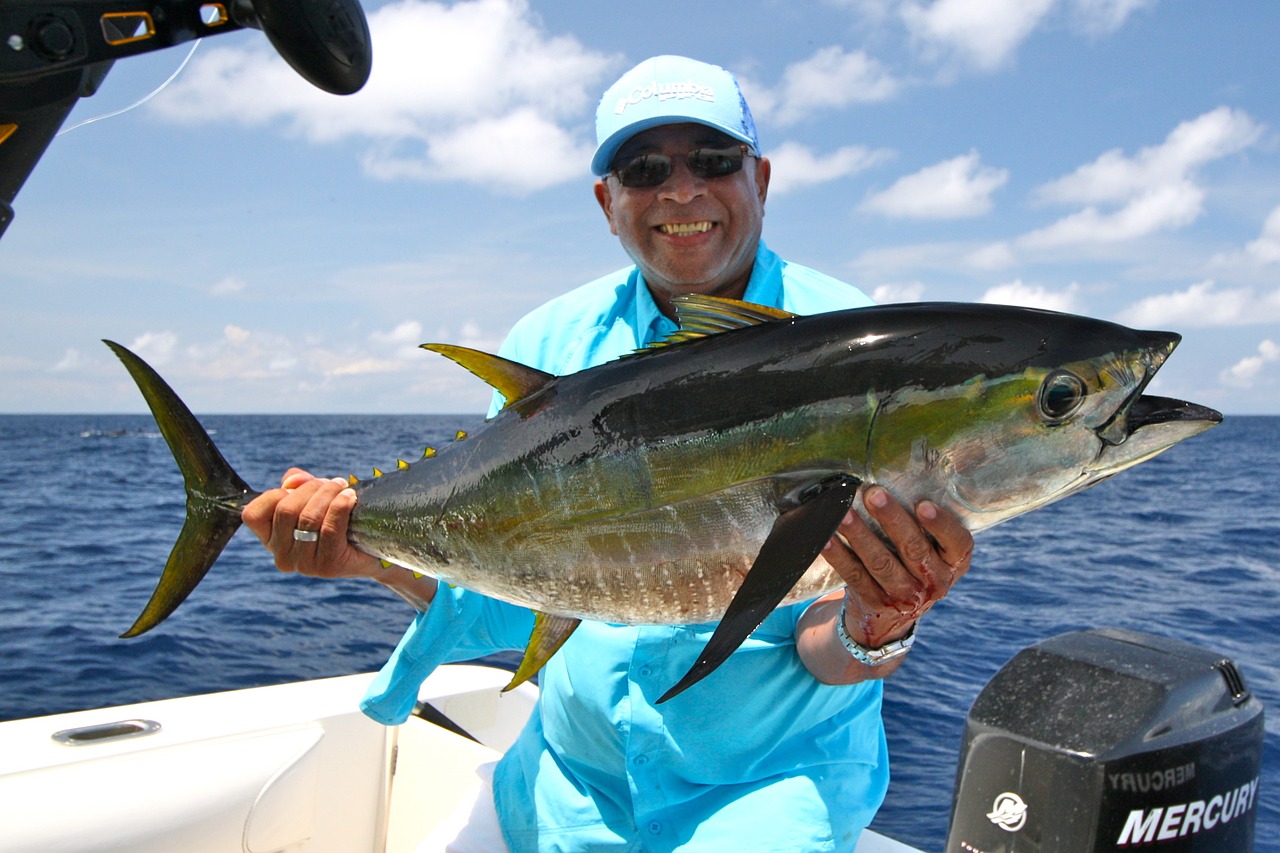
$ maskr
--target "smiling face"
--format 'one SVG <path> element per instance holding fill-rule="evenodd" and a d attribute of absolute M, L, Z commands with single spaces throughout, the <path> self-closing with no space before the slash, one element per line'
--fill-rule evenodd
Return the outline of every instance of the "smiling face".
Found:
<path fill-rule="evenodd" d="M 673 173 L 658 187 L 632 188 L 622 186 L 615 174 L 596 181 L 595 193 L 612 231 L 641 270 L 659 308 L 671 316 L 670 297 L 685 293 L 741 298 L 749 279 L 762 227 L 770 168 L 768 160 L 748 155 L 741 170 L 725 177 L 699 178 L 690 171 L 684 157 L 693 149 L 734 147 L 737 141 L 703 125 L 688 123 L 656 127 L 635 135 L 620 148 L 614 164 L 621 164 L 640 154 L 665 154 L 673 159 Z"/>

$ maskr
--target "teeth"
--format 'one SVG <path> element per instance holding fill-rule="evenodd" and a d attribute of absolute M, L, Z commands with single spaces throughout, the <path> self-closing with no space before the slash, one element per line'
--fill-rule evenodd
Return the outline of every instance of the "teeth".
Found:
<path fill-rule="evenodd" d="M 688 223 L 671 223 L 659 225 L 659 229 L 662 233 L 670 235 L 683 235 L 699 233 L 703 233 L 711 229 L 712 223 L 708 221 Z"/>

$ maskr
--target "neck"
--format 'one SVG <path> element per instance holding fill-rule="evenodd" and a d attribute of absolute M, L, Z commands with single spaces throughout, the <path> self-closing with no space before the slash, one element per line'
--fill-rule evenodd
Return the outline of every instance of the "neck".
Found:
<path fill-rule="evenodd" d="M 718 286 L 703 286 L 660 288 L 655 286 L 646 279 L 645 283 L 659 311 L 670 319 L 677 319 L 672 300 L 675 296 L 693 294 L 740 300 L 744 297 L 752 270 L 748 269 L 743 276 L 727 284 Z"/>

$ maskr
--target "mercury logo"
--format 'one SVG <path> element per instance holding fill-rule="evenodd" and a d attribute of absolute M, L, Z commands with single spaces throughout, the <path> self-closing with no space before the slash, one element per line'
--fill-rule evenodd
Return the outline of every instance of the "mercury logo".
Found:
<path fill-rule="evenodd" d="M 1203 799 L 1146 810 L 1131 810 L 1115 844 L 1120 847 L 1166 841 L 1213 830 L 1217 826 L 1244 816 L 1253 808 L 1259 783 L 1259 777 L 1238 787 L 1216 795 L 1207 801 Z"/>
<path fill-rule="evenodd" d="M 1015 832 L 1021 829 L 1026 823 L 1028 807 L 1018 794 L 1011 792 L 1006 792 L 997 796 L 994 802 L 992 811 L 986 817 L 995 825 L 1009 832 Z"/>

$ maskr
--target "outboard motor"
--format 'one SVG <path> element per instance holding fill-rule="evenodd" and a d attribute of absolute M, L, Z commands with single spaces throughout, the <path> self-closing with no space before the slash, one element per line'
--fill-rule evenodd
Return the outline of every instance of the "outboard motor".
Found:
<path fill-rule="evenodd" d="M 1263 745 L 1263 711 L 1230 660 L 1204 649 L 1152 635 L 1118 630 L 1092 630 L 1064 634 L 1022 650 L 993 677 L 970 708 L 961 748 L 946 853 L 1083 853 L 1139 849 L 1232 853 L 1252 850 Z"/>

